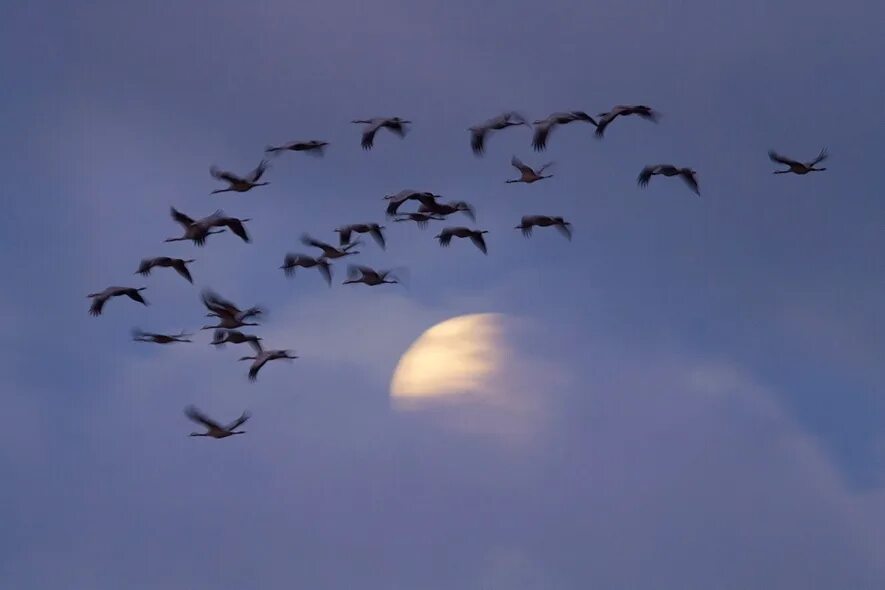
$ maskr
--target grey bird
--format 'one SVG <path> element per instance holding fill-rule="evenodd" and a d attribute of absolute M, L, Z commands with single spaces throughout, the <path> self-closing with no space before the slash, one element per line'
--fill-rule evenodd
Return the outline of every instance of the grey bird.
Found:
<path fill-rule="evenodd" d="M 223 189 L 218 189 L 211 191 L 211 194 L 215 194 L 227 192 L 237 192 L 241 193 L 246 192 L 258 186 L 263 186 L 269 184 L 268 182 L 259 182 L 268 167 L 268 161 L 262 160 L 254 170 L 244 176 L 240 176 L 229 171 L 222 170 L 214 166 L 210 167 L 210 174 L 218 180 L 223 181 L 228 183 L 228 187 Z"/>
<path fill-rule="evenodd" d="M 160 344 L 164 344 L 192 342 L 193 341 L 187 338 L 192 335 L 183 331 L 176 335 L 171 335 L 145 332 L 137 328 L 132 330 L 133 341 L 146 342 Z"/>
<path fill-rule="evenodd" d="M 148 276 L 153 268 L 157 267 L 166 268 L 172 268 L 181 276 L 186 279 L 189 283 L 193 283 L 192 277 L 186 265 L 196 260 L 190 259 L 171 258 L 165 257 L 159 257 L 143 259 L 140 263 L 138 270 L 133 274 L 140 274 L 143 276 Z"/>
<path fill-rule="evenodd" d="M 828 158 L 828 153 L 825 147 L 814 160 L 805 163 L 794 160 L 781 155 L 772 150 L 769 151 L 769 158 L 774 162 L 788 166 L 788 170 L 779 170 L 772 172 L 775 174 L 781 174 L 792 173 L 800 175 L 804 175 L 813 172 L 826 170 L 826 168 L 816 168 L 815 166 Z"/>
<path fill-rule="evenodd" d="M 488 136 L 491 132 L 515 126 L 528 126 L 527 120 L 520 114 L 514 111 L 510 111 L 488 120 L 484 122 L 468 128 L 471 138 L 471 149 L 476 156 L 482 156 L 485 150 L 485 142 Z"/>
<path fill-rule="evenodd" d="M 90 315 L 95 316 L 101 315 L 104 306 L 110 298 L 121 296 L 126 296 L 135 301 L 147 306 L 147 301 L 141 296 L 140 291 L 147 289 L 144 287 L 140 288 L 112 286 L 100 292 L 92 293 L 86 296 L 93 300 L 89 310 Z"/>
<path fill-rule="evenodd" d="M 485 254 L 487 254 L 487 249 L 483 234 L 488 233 L 486 230 L 474 230 L 464 227 L 446 227 L 435 238 L 439 240 L 440 246 L 445 247 L 449 246 L 453 237 L 464 238 L 469 238 L 476 247 Z"/>
<path fill-rule="evenodd" d="M 375 118 L 360 120 L 353 120 L 352 123 L 357 124 L 365 124 L 366 126 L 363 131 L 361 145 L 364 150 L 369 150 L 373 148 L 375 135 L 379 129 L 385 128 L 396 134 L 401 138 L 405 137 L 407 130 L 407 126 L 412 122 L 398 117 L 377 117 Z"/>
<path fill-rule="evenodd" d="M 605 130 L 618 116 L 626 116 L 635 115 L 646 120 L 657 122 L 660 116 L 658 112 L 645 105 L 616 105 L 608 112 L 600 113 L 595 132 L 595 135 L 601 139 L 604 135 Z"/>
<path fill-rule="evenodd" d="M 511 160 L 511 165 L 520 171 L 521 175 L 519 179 L 515 179 L 507 180 L 506 183 L 523 183 L 530 184 L 545 179 L 550 178 L 554 175 L 543 175 L 544 171 L 553 165 L 553 161 L 545 164 L 536 170 L 528 166 L 515 156 L 513 156 Z"/>
<path fill-rule="evenodd" d="M 534 227 L 554 227 L 567 238 L 571 240 L 572 235 L 571 230 L 571 223 L 566 221 L 562 217 L 556 216 L 534 215 L 527 215 L 522 217 L 520 225 L 514 227 L 520 229 L 525 237 L 530 237 Z"/>
<path fill-rule="evenodd" d="M 533 123 L 535 132 L 533 138 L 532 145 L 536 152 L 545 150 L 549 135 L 556 126 L 563 125 L 578 121 L 589 123 L 597 127 L 596 121 L 591 116 L 584 112 L 580 111 L 574 111 L 570 112 L 560 112 L 554 113 L 545 119 L 538 120 Z"/>
<path fill-rule="evenodd" d="M 193 437 L 209 437 L 217 439 L 225 438 L 234 435 L 245 434 L 245 431 L 237 431 L 236 429 L 247 421 L 250 417 L 249 412 L 245 412 L 237 419 L 228 425 L 223 426 L 209 418 L 193 406 L 188 406 L 185 410 L 186 416 L 193 421 L 204 426 L 208 430 L 205 432 L 194 432 L 189 435 Z"/>
<path fill-rule="evenodd" d="M 678 167 L 668 164 L 662 164 L 660 165 L 653 165 L 647 166 L 639 173 L 637 181 L 641 188 L 647 186 L 652 176 L 659 175 L 667 177 L 680 176 L 699 197 L 700 194 L 696 171 L 686 167 Z"/>

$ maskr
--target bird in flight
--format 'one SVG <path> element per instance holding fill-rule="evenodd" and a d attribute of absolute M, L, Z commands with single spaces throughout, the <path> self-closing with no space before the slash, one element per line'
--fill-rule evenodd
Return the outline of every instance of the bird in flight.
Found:
<path fill-rule="evenodd" d="M 187 338 L 191 336 L 183 331 L 176 335 L 170 335 L 145 332 L 135 327 L 132 332 L 134 341 L 155 343 L 158 344 L 165 344 L 191 342 L 193 341 Z"/>
<path fill-rule="evenodd" d="M 297 267 L 308 268 L 317 267 L 319 271 L 330 286 L 331 284 L 331 269 L 329 261 L 325 258 L 321 256 L 317 258 L 302 254 L 287 253 L 284 258 L 283 265 L 279 268 L 283 269 L 284 273 L 287 277 L 294 277 Z"/>
<path fill-rule="evenodd" d="M 658 112 L 645 105 L 616 105 L 608 112 L 598 114 L 599 118 L 595 132 L 596 137 L 603 138 L 606 127 L 610 124 L 619 116 L 623 116 L 636 115 L 642 118 L 653 122 L 657 122 L 660 116 Z"/>
<path fill-rule="evenodd" d="M 226 188 L 213 190 L 210 194 L 215 194 L 227 192 L 246 192 L 257 186 L 263 186 L 270 183 L 259 181 L 267 169 L 268 161 L 262 160 L 254 170 L 244 176 L 240 176 L 228 171 L 222 170 L 214 166 L 210 167 L 210 174 L 216 179 L 227 182 L 229 186 Z"/>
<path fill-rule="evenodd" d="M 543 175 L 544 171 L 554 164 L 553 162 L 547 163 L 536 170 L 526 165 L 514 155 L 511 160 L 511 165 L 521 172 L 521 177 L 518 179 L 507 180 L 506 183 L 523 183 L 530 184 L 543 179 L 551 178 L 554 175 Z"/>
<path fill-rule="evenodd" d="M 367 266 L 351 265 L 348 268 L 348 279 L 341 284 L 354 284 L 361 283 L 370 286 L 375 286 L 383 284 L 396 284 L 401 283 L 392 270 L 377 270 Z"/>
<path fill-rule="evenodd" d="M 211 437 L 216 439 L 220 439 L 239 434 L 245 434 L 245 431 L 236 431 L 236 429 L 247 421 L 250 416 L 248 412 L 244 412 L 238 419 L 227 425 L 223 426 L 212 420 L 193 406 L 188 406 L 185 410 L 186 416 L 193 421 L 204 426 L 208 430 L 205 432 L 194 432 L 189 435 L 193 437 Z"/>
<path fill-rule="evenodd" d="M 828 153 L 825 147 L 814 160 L 804 163 L 782 156 L 772 150 L 769 151 L 769 157 L 773 162 L 782 164 L 790 167 L 786 170 L 777 170 L 772 173 L 779 174 L 792 173 L 800 175 L 804 175 L 810 172 L 821 171 L 825 171 L 827 168 L 816 168 L 815 166 L 828 158 Z"/>
<path fill-rule="evenodd" d="M 143 259 L 140 264 L 138 270 L 133 274 L 140 274 L 143 276 L 148 276 L 153 268 L 157 267 L 168 268 L 172 268 L 181 276 L 191 283 L 193 283 L 192 277 L 186 265 L 196 260 L 165 257 L 154 257 L 156 258 Z"/>
<path fill-rule="evenodd" d="M 509 127 L 518 126 L 529 125 L 526 119 L 520 114 L 511 110 L 480 124 L 470 127 L 468 130 L 471 136 L 471 149 L 476 156 L 482 156 L 485 150 L 485 141 L 490 132 L 504 129 Z"/>
<path fill-rule="evenodd" d="M 362 234 L 367 233 L 371 236 L 382 249 L 386 249 L 386 243 L 383 231 L 386 228 L 376 223 L 362 223 L 358 224 L 352 224 L 339 227 L 333 230 L 339 234 L 339 242 L 340 246 L 347 246 L 350 242 L 351 234 L 358 233 Z"/>
<path fill-rule="evenodd" d="M 112 286 L 100 292 L 92 293 L 86 297 L 94 299 L 88 312 L 95 317 L 101 315 L 104 306 L 110 298 L 121 296 L 126 296 L 135 301 L 147 306 L 147 301 L 143 298 L 139 292 L 145 290 L 145 287 L 139 288 Z"/>
<path fill-rule="evenodd" d="M 571 112 L 562 112 L 554 113 L 545 119 L 535 121 L 533 124 L 535 130 L 533 138 L 532 145 L 535 151 L 542 151 L 546 149 L 547 140 L 549 135 L 556 126 L 563 125 L 578 121 L 589 123 L 596 127 L 597 125 L 596 121 L 586 113 L 581 111 L 573 111 Z"/>
<path fill-rule="evenodd" d="M 364 120 L 353 120 L 352 123 L 357 124 L 365 124 L 366 126 L 363 131 L 361 145 L 364 150 L 368 150 L 372 149 L 377 131 L 382 128 L 386 128 L 397 135 L 401 138 L 405 137 L 407 130 L 407 126 L 412 122 L 398 117 L 387 118 L 379 117 L 370 119 Z"/>
<path fill-rule="evenodd" d="M 269 146 L 265 149 L 265 153 L 276 156 L 285 151 L 304 152 L 311 155 L 318 156 L 323 156 L 325 148 L 329 145 L 328 142 L 317 140 L 311 140 L 307 141 L 293 141 L 277 146 Z"/>
<path fill-rule="evenodd" d="M 449 246 L 453 237 L 464 238 L 469 238 L 476 247 L 485 254 L 487 254 L 487 247 L 483 235 L 489 232 L 482 230 L 474 230 L 464 227 L 445 227 L 435 238 L 439 240 L 440 246 L 445 247 Z"/>
<path fill-rule="evenodd" d="M 282 359 L 297 359 L 298 357 L 288 350 L 265 350 L 261 349 L 259 344 L 256 355 L 241 357 L 239 361 L 250 360 L 254 360 L 248 373 L 248 377 L 250 381 L 255 381 L 260 370 L 268 361 Z"/>
<path fill-rule="evenodd" d="M 566 221 L 561 217 L 555 217 L 540 215 L 527 215 L 522 217 L 520 225 L 514 227 L 520 229 L 525 237 L 530 237 L 532 234 L 533 227 L 546 227 L 553 226 L 568 239 L 571 240 L 571 223 Z"/>
<path fill-rule="evenodd" d="M 680 176 L 697 195 L 700 196 L 699 186 L 697 180 L 697 172 L 687 167 L 678 167 L 667 164 L 653 165 L 647 166 L 639 173 L 637 181 L 640 187 L 647 186 L 652 176 L 659 175 L 667 177 Z"/>

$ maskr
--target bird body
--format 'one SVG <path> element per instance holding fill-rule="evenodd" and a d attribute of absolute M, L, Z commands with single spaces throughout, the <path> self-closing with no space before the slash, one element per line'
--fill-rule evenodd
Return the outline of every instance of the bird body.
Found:
<path fill-rule="evenodd" d="M 662 164 L 660 165 L 654 165 L 646 166 L 640 173 L 637 180 L 640 187 L 647 186 L 652 176 L 659 175 L 667 177 L 680 176 L 699 197 L 700 195 L 699 186 L 697 180 L 697 172 L 687 167 L 678 167 L 668 164 Z"/>
<path fill-rule="evenodd" d="M 563 125 L 578 121 L 590 123 L 596 127 L 597 123 L 591 116 L 582 111 L 573 111 L 571 112 L 562 112 L 554 113 L 545 119 L 539 120 L 534 122 L 534 134 L 532 144 L 535 151 L 542 151 L 546 149 L 546 145 L 549 135 L 556 126 Z"/>
<path fill-rule="evenodd" d="M 483 234 L 488 233 L 486 230 L 474 230 L 464 227 L 446 227 L 435 237 L 439 242 L 442 247 L 448 247 L 453 237 L 464 238 L 469 238 L 473 244 L 485 254 L 487 254 L 487 249 Z"/>
<path fill-rule="evenodd" d="M 471 149 L 476 156 L 481 156 L 485 150 L 485 140 L 490 132 L 503 129 L 514 126 L 528 126 L 528 123 L 524 117 L 516 112 L 510 111 L 488 120 L 480 124 L 473 126 L 468 129 L 471 135 Z"/>
<path fill-rule="evenodd" d="M 815 168 L 817 164 L 827 159 L 828 153 L 825 147 L 814 160 L 804 163 L 782 156 L 772 150 L 769 151 L 769 158 L 774 162 L 786 165 L 790 168 L 786 170 L 780 170 L 772 172 L 775 174 L 781 174 L 792 173 L 800 175 L 804 175 L 813 172 L 826 170 L 826 168 Z"/>
<path fill-rule="evenodd" d="M 248 420 L 250 416 L 248 412 L 244 412 L 238 419 L 228 425 L 223 426 L 210 419 L 193 406 L 188 406 L 185 410 L 186 416 L 193 421 L 204 426 L 208 430 L 203 433 L 194 432 L 189 435 L 193 437 L 208 437 L 220 439 L 239 434 L 244 434 L 246 431 L 236 431 L 236 429 Z"/>
<path fill-rule="evenodd" d="M 165 344 L 191 342 L 193 342 L 186 337 L 192 336 L 183 331 L 176 335 L 170 335 L 144 332 L 137 328 L 133 330 L 133 341 L 148 342 L 159 344 Z"/>
<path fill-rule="evenodd" d="M 135 301 L 147 306 L 147 301 L 143 299 L 139 292 L 145 290 L 145 287 L 139 288 L 112 286 L 100 292 L 88 294 L 87 297 L 93 299 L 89 312 L 93 316 L 101 315 L 104 306 L 110 298 L 121 296 L 126 296 Z"/>
<path fill-rule="evenodd" d="M 284 151 L 304 152 L 313 155 L 320 156 L 324 155 L 325 148 L 329 145 L 328 142 L 317 140 L 310 140 L 306 141 L 293 141 L 277 146 L 269 146 L 265 149 L 265 153 L 276 155 Z"/>
<path fill-rule="evenodd" d="M 546 164 L 540 167 L 537 171 L 525 164 L 514 155 L 511 160 L 511 165 L 519 170 L 522 176 L 518 179 L 507 180 L 506 183 L 524 183 L 529 184 L 552 177 L 554 175 L 543 175 L 543 172 L 553 164 L 552 162 Z"/>
<path fill-rule="evenodd" d="M 352 234 L 357 233 L 363 234 L 368 233 L 382 249 L 386 249 L 385 237 L 383 231 L 385 228 L 377 223 L 362 223 L 358 224 L 352 224 L 339 227 L 333 230 L 339 234 L 339 243 L 342 247 L 348 245 Z"/>
<path fill-rule="evenodd" d="M 571 241 L 571 223 L 566 221 L 561 217 L 555 217 L 540 215 L 526 215 L 521 218 L 521 223 L 514 228 L 520 229 L 525 237 L 531 236 L 533 227 L 546 227 L 553 226 Z"/>
<path fill-rule="evenodd" d="M 259 349 L 254 356 L 246 356 L 239 359 L 240 361 L 247 360 L 254 360 L 248 373 L 248 377 L 251 381 L 255 381 L 260 370 L 268 361 L 282 359 L 298 359 L 290 350 L 261 350 Z"/>
<path fill-rule="evenodd" d="M 167 268 L 172 268 L 181 276 L 191 283 L 193 283 L 192 277 L 186 265 L 195 261 L 192 259 L 185 259 L 165 257 L 154 257 L 156 258 L 143 259 L 140 264 L 138 269 L 135 274 L 140 274 L 143 276 L 148 276 L 151 270 L 156 267 Z"/>
<path fill-rule="evenodd" d="M 600 113 L 595 132 L 597 137 L 603 137 L 606 128 L 610 124 L 619 116 L 625 116 L 636 115 L 642 118 L 656 123 L 660 115 L 650 107 L 643 105 L 616 105 L 608 112 L 604 113 Z"/>
<path fill-rule="evenodd" d="M 382 128 L 386 128 L 403 139 L 407 131 L 407 126 L 412 121 L 404 120 L 398 117 L 376 117 L 376 118 L 361 120 L 353 120 L 352 123 L 359 124 L 365 124 L 361 141 L 361 146 L 364 150 L 368 150 L 372 149 L 374 142 L 374 138 L 378 130 Z"/>
<path fill-rule="evenodd" d="M 215 194 L 227 192 L 246 192 L 256 187 L 270 184 L 266 182 L 258 182 L 266 170 L 268 164 L 266 160 L 262 160 L 256 168 L 245 176 L 240 176 L 228 171 L 222 170 L 214 166 L 210 167 L 210 174 L 217 179 L 228 183 L 228 188 L 212 190 L 211 194 Z"/>

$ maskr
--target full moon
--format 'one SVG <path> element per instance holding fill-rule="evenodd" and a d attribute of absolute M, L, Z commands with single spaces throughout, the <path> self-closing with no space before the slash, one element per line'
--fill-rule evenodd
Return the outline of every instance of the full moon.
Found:
<path fill-rule="evenodd" d="M 395 407 L 406 408 L 421 405 L 425 402 L 445 402 L 466 398 L 485 397 L 493 394 L 495 375 L 501 371 L 506 356 L 504 339 L 502 333 L 503 315 L 491 313 L 458 316 L 440 323 L 426 330 L 404 353 L 395 370 L 390 387 L 391 398 Z"/>

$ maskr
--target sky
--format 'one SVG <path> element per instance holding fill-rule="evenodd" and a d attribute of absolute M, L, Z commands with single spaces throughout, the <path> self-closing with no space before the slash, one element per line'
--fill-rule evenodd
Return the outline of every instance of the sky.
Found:
<path fill-rule="evenodd" d="M 16 589 L 350 588 L 427 590 L 885 588 L 885 368 L 883 169 L 885 94 L 881 2 L 550 1 L 172 2 L 9 0 L 0 29 L 3 196 L 0 309 L 7 335 L 0 345 L 0 392 L 7 420 L 0 435 L 0 586 Z M 488 257 L 463 241 L 440 249 L 433 230 L 389 223 L 387 251 L 368 241 L 356 259 L 371 266 L 409 268 L 408 286 L 342 286 L 343 263 L 331 289 L 310 269 L 286 280 L 279 268 L 285 252 L 304 252 L 302 232 L 330 241 L 341 224 L 383 220 L 384 197 L 407 187 L 473 203 L 488 241 Z M 390 403 L 389 384 L 400 357 L 425 330 L 446 319 L 474 313 L 500 314 L 504 360 L 493 380 L 501 405 L 399 411 Z M 298 361 L 270 363 L 253 385 L 235 347 L 213 351 L 205 331 L 191 344 L 163 347 L 130 341 L 131 327 L 161 332 L 196 330 L 206 322 L 198 291 L 208 286 L 238 303 L 268 307 L 259 333 L 268 345 L 296 350 Z M 615 120 L 601 142 L 579 123 L 554 131 L 544 154 L 533 153 L 524 127 L 493 134 L 481 159 L 470 153 L 468 127 L 512 108 L 534 120 L 563 109 L 595 113 L 630 103 L 651 105 L 663 114 L 657 125 L 634 118 Z M 288 153 L 272 161 L 267 187 L 213 197 L 209 166 L 251 171 L 269 144 L 316 138 L 331 143 L 323 159 Z M 253 243 L 215 235 L 203 249 L 162 240 L 179 234 L 168 207 L 199 217 L 218 209 L 249 219 Z M 223 440 L 193 438 L 182 409 L 192 403 L 223 422 L 250 410 L 246 435 Z M 381 131 L 371 152 L 361 151 L 354 119 L 396 115 L 415 122 L 405 140 Z M 87 294 L 117 284 L 147 287 L 148 308 L 117 298 L 98 319 L 89 316 Z M 682 164 L 698 170 L 701 199 L 677 179 L 655 178 L 644 191 L 634 181 L 643 165 Z M 827 146 L 826 173 L 773 176 L 768 149 L 808 160 Z M 133 274 L 142 258 L 165 255 L 193 258 L 194 286 L 164 268 L 145 279 Z M 524 214 L 562 215 L 573 224 L 573 241 L 543 228 L 525 241 L 513 227 Z M 513 154 L 532 166 L 554 160 L 554 178 L 528 186 L 506 184 Z"/>

